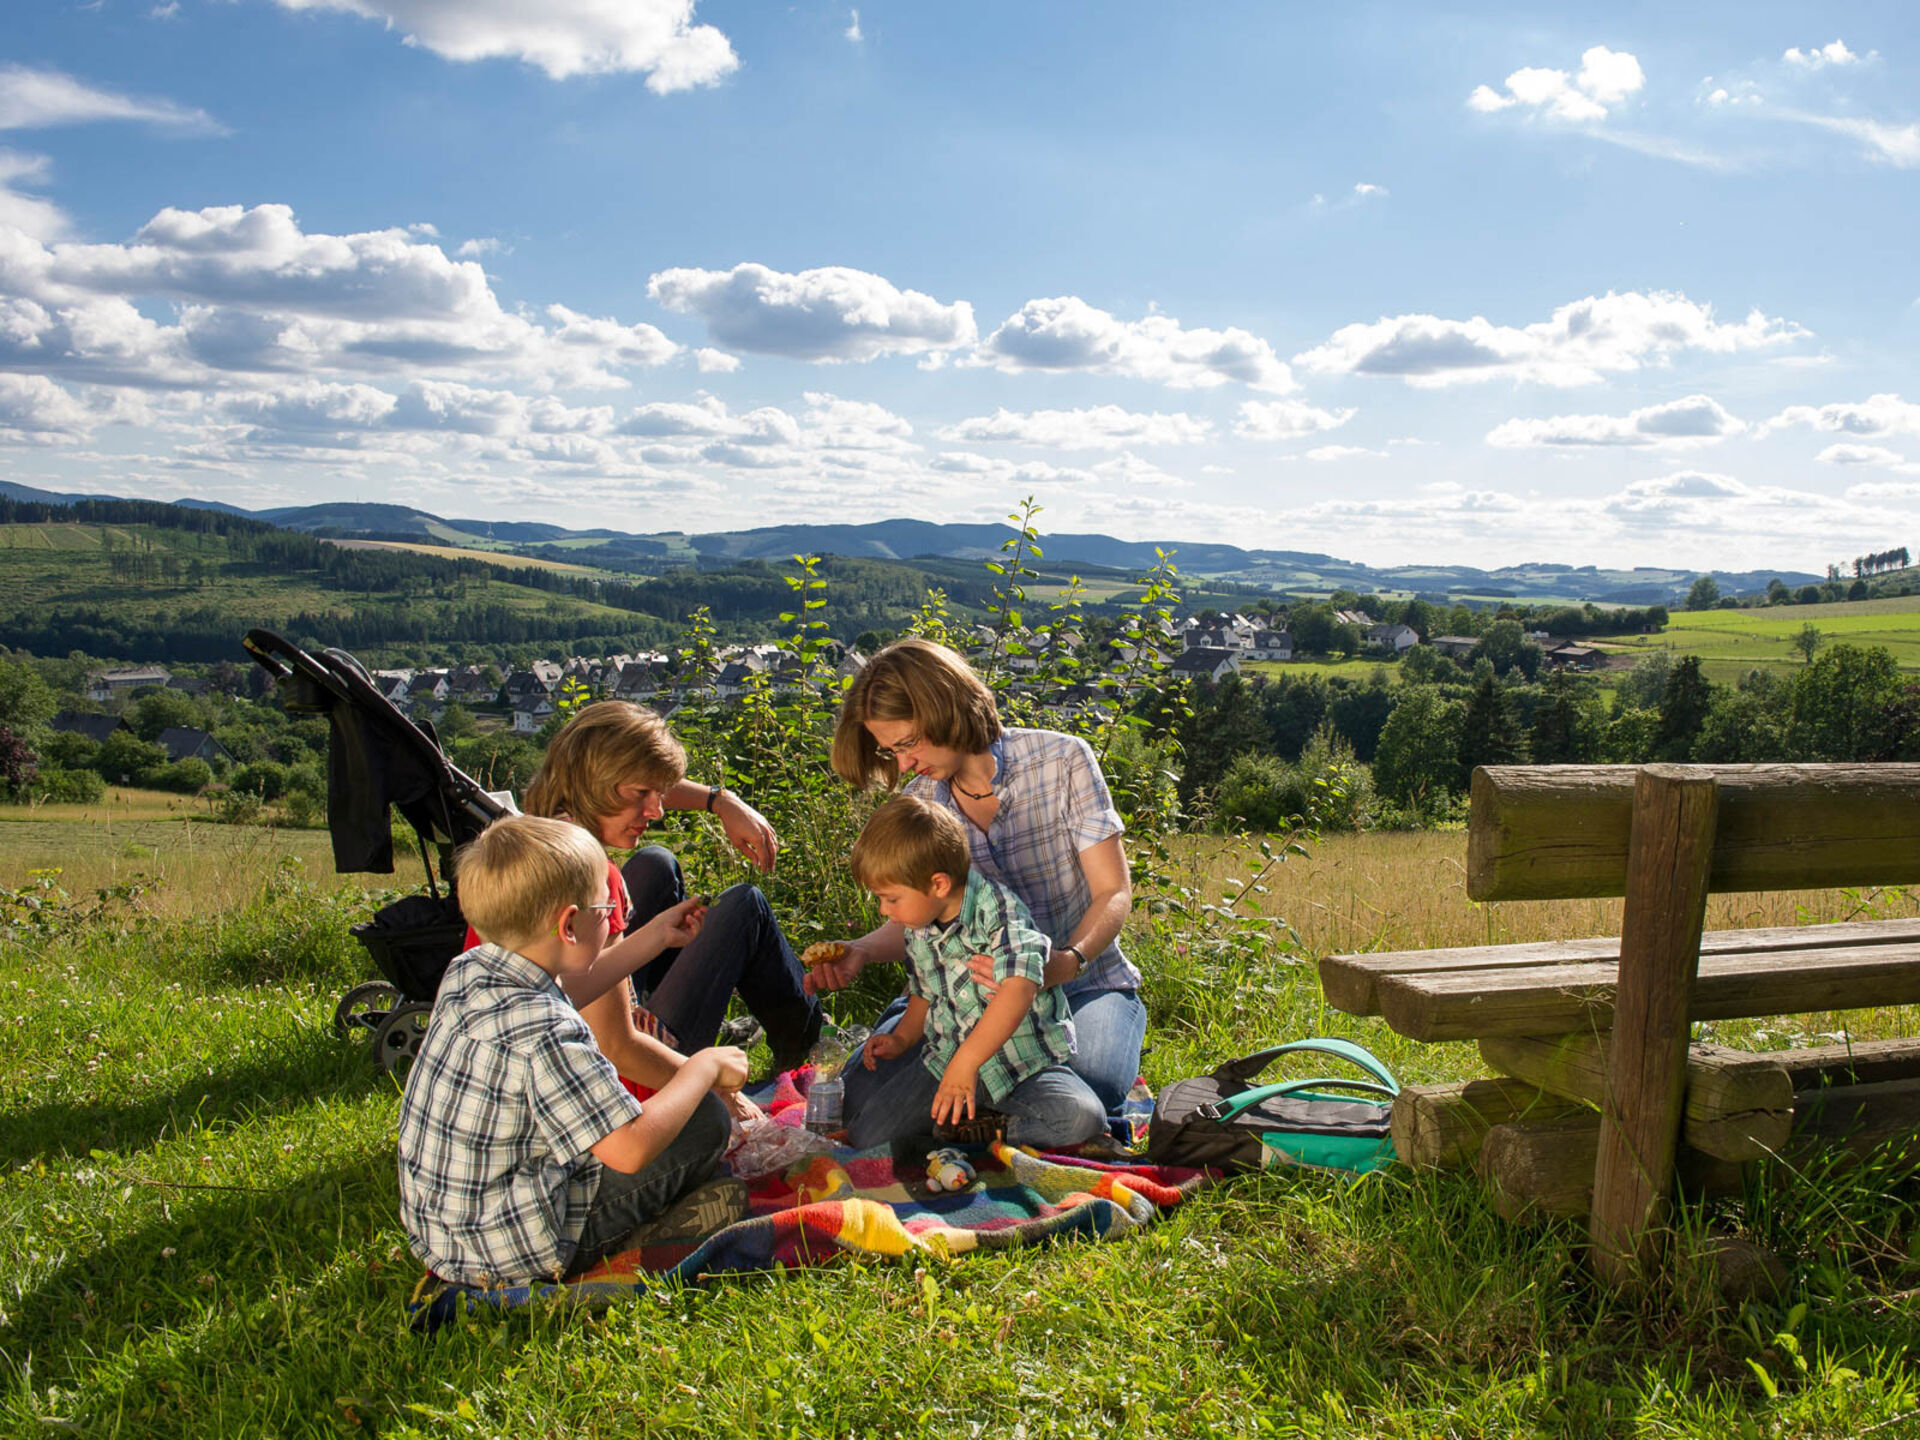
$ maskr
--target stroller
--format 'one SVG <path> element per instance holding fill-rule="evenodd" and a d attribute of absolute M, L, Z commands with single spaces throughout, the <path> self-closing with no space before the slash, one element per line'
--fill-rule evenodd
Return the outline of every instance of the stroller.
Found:
<path fill-rule="evenodd" d="M 354 986 L 338 1001 L 334 1024 L 341 1035 L 367 1031 L 376 1064 L 401 1076 L 420 1048 L 435 995 L 447 966 L 460 952 L 467 928 L 458 906 L 450 859 L 455 849 L 511 810 L 448 760 L 430 722 L 411 721 L 376 687 L 361 663 L 343 650 L 327 649 L 314 656 L 267 630 L 252 629 L 242 642 L 252 658 L 276 679 L 288 712 L 326 715 L 331 725 L 328 752 L 328 822 L 337 873 L 393 873 L 392 807 L 396 806 L 418 837 L 429 892 L 394 901 L 351 930 L 385 978 Z M 438 855 L 441 884 L 437 883 L 430 843 Z"/>

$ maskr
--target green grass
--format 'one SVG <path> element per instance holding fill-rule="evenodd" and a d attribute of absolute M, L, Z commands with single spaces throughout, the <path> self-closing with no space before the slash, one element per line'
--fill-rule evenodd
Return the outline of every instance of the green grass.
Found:
<path fill-rule="evenodd" d="M 1756 666 L 1785 669 L 1799 666 L 1803 661 L 1790 642 L 1809 623 L 1819 628 L 1824 642 L 1886 647 L 1902 670 L 1920 671 L 1920 595 L 1854 602 L 1698 612 L 1676 611 L 1662 634 L 1599 641 L 1607 650 L 1630 655 L 1659 647 L 1700 656 L 1711 679 L 1727 681 Z"/>
<path fill-rule="evenodd" d="M 1782 1304 L 1717 1309 L 1688 1267 L 1672 1294 L 1644 1307 L 1598 1295 L 1581 1276 L 1573 1227 L 1513 1228 L 1495 1221 L 1471 1176 L 1385 1173 L 1360 1182 L 1314 1173 L 1260 1175 L 1209 1192 L 1135 1239 L 974 1256 L 948 1265 L 860 1264 L 719 1282 L 592 1318 L 549 1311 L 470 1319 L 430 1343 L 406 1333 L 402 1308 L 416 1273 L 395 1218 L 395 1088 L 329 1026 L 335 996 L 369 970 L 344 929 L 371 902 L 351 887 L 330 892 L 277 862 L 233 856 L 245 893 L 190 889 L 153 919 L 92 918 L 0 955 L 0 1434 L 152 1437 L 714 1435 L 1127 1436 L 1912 1435 L 1920 1399 L 1905 1353 L 1920 1337 L 1911 1263 L 1916 1207 L 1907 1184 L 1804 1185 L 1715 1223 L 1760 1236 L 1793 1261 L 1794 1289 Z M 1416 1081 L 1467 1073 L 1469 1046 L 1421 1047 L 1322 1008 L 1311 968 L 1272 952 L 1230 963 L 1206 928 L 1185 926 L 1136 937 L 1153 1019 L 1148 1074 L 1159 1085 L 1270 1038 L 1329 1032 L 1363 1039 Z M 1457 892 L 1458 835 L 1375 847 L 1362 837 L 1330 844 L 1289 906 L 1366 881 L 1376 920 L 1349 909 L 1339 939 L 1476 932 L 1483 919 Z M 1855 1023 L 1910 1026 L 1908 1012 Z"/>
<path fill-rule="evenodd" d="M 1271 678 L 1316 675 L 1327 677 L 1339 676 L 1358 684 L 1367 682 L 1375 672 L 1384 672 L 1389 683 L 1398 683 L 1400 672 L 1398 665 L 1357 657 L 1314 661 L 1242 661 L 1241 674 L 1248 677 L 1263 675 Z"/>
<path fill-rule="evenodd" d="M 119 620 L 151 621 L 159 612 L 212 609 L 234 614 L 236 626 L 271 624 L 302 612 L 349 614 L 402 609 L 433 602 L 391 594 L 369 594 L 332 588 L 315 574 L 273 572 L 263 565 L 232 561 L 225 540 L 217 535 L 140 526 L 123 527 L 82 524 L 15 525 L 0 525 L 0 615 L 75 606 L 99 610 Z M 541 618 L 589 618 L 603 622 L 608 634 L 632 628 L 637 618 L 632 612 L 502 582 L 473 580 L 466 589 L 466 599 Z M 176 582 L 115 578 L 107 544 L 125 553 L 136 547 L 176 555 L 183 569 L 183 578 Z M 489 555 L 473 557 L 508 566 L 542 564 L 511 556 Z M 184 568 L 196 560 L 204 562 L 204 578 L 199 584 L 185 580 Z M 433 547 L 418 547 L 419 554 L 448 554 Z"/>

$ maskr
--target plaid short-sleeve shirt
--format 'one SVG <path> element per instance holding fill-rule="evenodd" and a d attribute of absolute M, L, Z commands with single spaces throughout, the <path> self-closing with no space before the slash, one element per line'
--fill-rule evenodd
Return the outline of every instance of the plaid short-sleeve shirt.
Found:
<path fill-rule="evenodd" d="M 1022 978 L 1040 986 L 1050 947 L 1045 935 L 1034 929 L 1025 906 L 1012 891 L 975 871 L 969 875 L 960 914 L 950 926 L 933 925 L 905 930 L 910 977 L 907 991 L 929 1003 L 922 1060 L 933 1075 L 942 1075 L 955 1052 L 982 1018 L 992 998 L 975 982 L 967 962 L 976 953 L 993 957 L 995 979 Z M 997 1102 L 1024 1080 L 1050 1066 L 1065 1063 L 1074 1052 L 1069 1005 L 1060 991 L 1042 989 L 1012 1035 L 981 1067 L 978 1078 L 989 1099 Z"/>
<path fill-rule="evenodd" d="M 990 747 L 996 767 L 991 787 L 1001 803 L 990 830 L 983 834 L 960 810 L 948 783 L 923 777 L 910 781 L 905 790 L 952 809 L 964 822 L 975 870 L 1011 888 L 1030 910 L 1035 925 L 1058 945 L 1068 943 L 1091 903 L 1091 890 L 1079 860 L 1081 852 L 1125 830 L 1092 748 L 1080 738 L 1048 730 L 1009 728 Z M 1070 997 L 1099 991 L 1139 988 L 1141 974 L 1124 956 L 1117 939 L 1090 961 L 1084 974 L 1060 988 Z"/>
<path fill-rule="evenodd" d="M 465 1284 L 501 1284 L 560 1277 L 571 1260 L 599 1183 L 601 1166 L 589 1153 L 592 1146 L 642 1110 L 597 1047 L 590 1030 L 551 975 L 521 955 L 484 943 L 457 957 L 442 980 L 421 1050 L 409 1074 L 398 1125 L 400 1212 L 415 1255 L 440 1277 Z"/>

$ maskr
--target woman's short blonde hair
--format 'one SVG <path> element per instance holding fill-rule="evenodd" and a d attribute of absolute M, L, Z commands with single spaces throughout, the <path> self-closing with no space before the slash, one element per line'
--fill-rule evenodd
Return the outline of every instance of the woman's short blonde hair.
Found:
<path fill-rule="evenodd" d="M 646 708 L 626 702 L 608 700 L 586 707 L 551 740 L 543 764 L 526 791 L 524 809 L 535 815 L 568 818 L 598 835 L 600 820 L 622 808 L 621 786 L 636 784 L 664 793 L 686 775 L 686 753 L 660 716 Z"/>
<path fill-rule="evenodd" d="M 852 848 L 849 861 L 856 882 L 870 890 L 882 885 L 901 885 L 924 893 L 930 890 L 935 874 L 946 874 L 956 890 L 965 886 L 970 869 L 970 851 L 961 820 L 953 813 L 918 796 L 904 795 L 885 802 L 873 813 Z"/>
<path fill-rule="evenodd" d="M 992 692 L 956 651 L 923 639 L 910 637 L 886 646 L 858 673 L 841 706 L 833 742 L 832 761 L 836 774 L 858 789 L 892 786 L 898 779 L 898 766 L 891 757 L 883 757 L 865 724 L 870 720 L 911 723 L 920 738 L 932 744 L 966 754 L 984 753 L 1003 730 Z"/>
<path fill-rule="evenodd" d="M 455 854 L 455 872 L 461 913 L 484 939 L 509 948 L 519 948 L 541 937 L 565 906 L 591 904 L 609 863 L 603 850 L 585 830 L 570 822 L 531 816 L 509 816 L 494 822 Z"/>

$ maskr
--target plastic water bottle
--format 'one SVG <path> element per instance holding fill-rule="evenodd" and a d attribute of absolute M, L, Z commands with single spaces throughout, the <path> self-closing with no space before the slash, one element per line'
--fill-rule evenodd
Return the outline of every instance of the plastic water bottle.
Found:
<path fill-rule="evenodd" d="M 841 1130 L 843 1126 L 844 1087 L 842 1078 L 836 1075 L 830 1078 L 816 1078 L 808 1090 L 804 1118 L 805 1127 L 814 1133 L 825 1134 Z"/>

